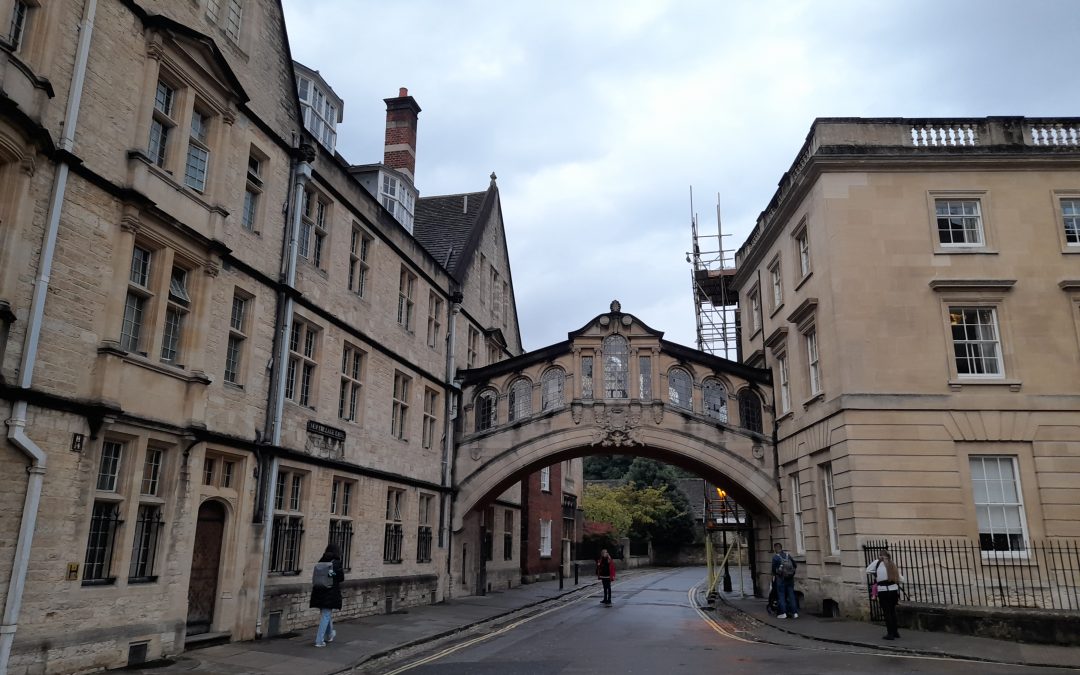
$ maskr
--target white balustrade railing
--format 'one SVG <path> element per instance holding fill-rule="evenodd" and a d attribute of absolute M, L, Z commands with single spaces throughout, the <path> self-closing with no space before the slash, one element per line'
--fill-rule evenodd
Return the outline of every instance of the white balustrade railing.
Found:
<path fill-rule="evenodd" d="M 910 131 L 912 143 L 917 147 L 973 146 L 980 144 L 976 125 L 965 123 L 954 123 L 942 122 L 937 124 L 925 124 L 913 126 Z"/>
<path fill-rule="evenodd" d="M 1028 130 L 1032 145 L 1041 146 L 1080 147 L 1080 124 L 1050 123 L 1046 124 L 1032 124 L 1028 126 Z"/>

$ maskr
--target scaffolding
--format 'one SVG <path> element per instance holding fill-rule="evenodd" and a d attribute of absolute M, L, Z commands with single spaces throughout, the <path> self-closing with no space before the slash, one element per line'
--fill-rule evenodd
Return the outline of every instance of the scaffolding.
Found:
<path fill-rule="evenodd" d="M 736 270 L 732 253 L 724 248 L 724 234 L 722 230 L 718 192 L 716 209 L 717 219 L 717 234 L 701 234 L 697 215 L 693 210 L 693 192 L 691 187 L 691 209 L 692 251 L 687 254 L 687 262 L 692 265 L 691 278 L 696 314 L 697 346 L 699 350 L 731 360 L 738 360 L 738 294 L 730 286 Z"/>

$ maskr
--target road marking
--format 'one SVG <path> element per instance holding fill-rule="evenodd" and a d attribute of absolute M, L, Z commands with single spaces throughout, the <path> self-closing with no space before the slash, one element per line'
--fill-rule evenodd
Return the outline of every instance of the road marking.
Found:
<path fill-rule="evenodd" d="M 521 619 L 498 630 L 485 634 L 448 648 L 442 651 L 414 662 L 410 663 L 388 672 L 383 675 L 396 675 L 443 658 L 455 652 L 503 634 L 533 620 L 575 604 L 591 597 L 593 593 L 592 588 L 583 589 L 581 596 L 525 618 Z"/>

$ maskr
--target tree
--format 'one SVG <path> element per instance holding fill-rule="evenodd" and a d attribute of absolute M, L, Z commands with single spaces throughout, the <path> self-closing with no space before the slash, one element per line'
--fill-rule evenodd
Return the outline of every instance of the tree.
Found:
<path fill-rule="evenodd" d="M 662 488 L 637 488 L 629 484 L 613 488 L 602 486 L 590 486 L 585 489 L 582 499 L 582 504 L 585 516 L 589 521 L 610 523 L 617 536 L 648 535 L 649 529 L 653 524 L 664 521 L 675 514 L 675 509 Z"/>
<path fill-rule="evenodd" d="M 620 479 L 625 476 L 634 459 L 630 456 L 616 455 L 595 455 L 585 457 L 583 461 L 584 471 L 584 479 L 589 480 L 601 480 Z"/>

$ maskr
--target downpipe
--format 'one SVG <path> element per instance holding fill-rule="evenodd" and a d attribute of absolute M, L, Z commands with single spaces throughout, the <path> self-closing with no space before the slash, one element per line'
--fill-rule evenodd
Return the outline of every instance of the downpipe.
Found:
<path fill-rule="evenodd" d="M 0 630 L 0 675 L 6 675 L 25 586 L 47 461 L 46 453 L 25 433 L 28 406 L 26 400 L 17 400 L 7 423 L 7 439 L 29 458 L 27 487 L 22 516 Z M 44 238 L 29 314 L 18 380 L 19 389 L 27 390 L 31 388 L 41 332 L 45 305 L 69 170 L 67 162 L 62 160 L 57 167 L 52 188 Z M 73 147 L 96 11 L 96 0 L 87 0 L 79 30 L 79 37 L 59 150 L 70 153 Z"/>
<path fill-rule="evenodd" d="M 444 438 L 441 468 L 441 484 L 444 488 L 451 488 L 451 461 L 454 439 L 454 424 L 457 418 L 459 402 L 455 391 L 456 385 L 454 380 L 456 373 L 456 327 L 461 308 L 462 296 L 459 290 L 451 295 L 449 327 L 447 334 L 446 384 L 447 397 L 445 409 Z M 440 546 L 446 547 L 447 585 L 452 588 L 452 534 L 451 530 L 452 514 L 452 492 L 448 489 L 442 493 L 440 513 Z"/>
<path fill-rule="evenodd" d="M 274 393 L 272 426 L 270 442 L 273 448 L 280 447 L 285 388 L 285 377 L 292 323 L 293 305 L 292 291 L 295 284 L 300 224 L 303 212 L 304 187 L 311 176 L 311 167 L 308 159 L 300 160 L 296 170 L 296 184 L 293 197 L 288 249 L 284 283 L 286 284 L 278 352 L 275 356 L 276 379 L 274 383 Z M 263 616 L 265 608 L 265 597 L 267 577 L 269 568 L 273 523 L 273 509 L 276 498 L 277 478 L 279 459 L 275 454 L 271 461 L 267 479 L 266 500 L 263 507 L 263 547 L 259 573 L 258 604 L 255 632 L 257 638 L 262 638 L 264 633 Z"/>

